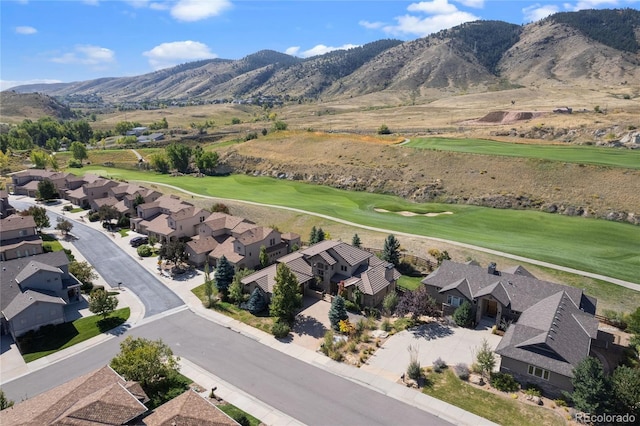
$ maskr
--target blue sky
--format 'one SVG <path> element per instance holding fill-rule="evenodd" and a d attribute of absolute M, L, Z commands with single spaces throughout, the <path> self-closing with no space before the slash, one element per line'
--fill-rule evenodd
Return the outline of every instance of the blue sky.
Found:
<path fill-rule="evenodd" d="M 280 1 L 258 0 L 0 0 L 0 90 L 27 83 L 80 81 L 104 77 L 132 76 L 191 61 L 210 58 L 238 59 L 263 49 L 270 49 L 301 57 L 309 57 L 336 49 L 352 47 L 385 38 L 412 40 L 473 20 L 500 20 L 517 24 L 523 24 L 539 20 L 555 12 L 597 8 L 639 7 L 640 0 L 569 0 L 565 1 L 493 0 L 434 0 L 413 2 L 397 0 L 342 0 L 328 1 L 296 0 Z"/>

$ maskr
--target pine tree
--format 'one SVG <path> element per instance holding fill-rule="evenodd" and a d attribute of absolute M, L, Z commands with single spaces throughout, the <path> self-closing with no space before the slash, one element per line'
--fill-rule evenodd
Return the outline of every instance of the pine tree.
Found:
<path fill-rule="evenodd" d="M 228 261 L 224 255 L 218 260 L 218 265 L 215 271 L 214 276 L 217 289 L 222 297 L 222 300 L 226 298 L 227 291 L 230 285 L 233 280 L 235 272 L 233 267 Z"/>
<path fill-rule="evenodd" d="M 481 346 L 476 355 L 476 362 L 482 374 L 485 378 L 489 377 L 490 373 L 492 372 L 496 362 L 494 354 L 489 345 L 487 340 L 483 339 Z"/>
<path fill-rule="evenodd" d="M 317 233 L 317 235 L 316 242 L 320 242 L 325 240 L 325 233 L 322 228 L 318 228 Z"/>
<path fill-rule="evenodd" d="M 267 308 L 267 302 L 265 297 L 259 287 L 256 287 L 251 294 L 245 306 L 246 309 L 251 313 L 255 315 L 263 311 Z"/>
<path fill-rule="evenodd" d="M 596 358 L 588 356 L 576 366 L 573 371 L 574 376 L 572 382 L 574 389 L 571 395 L 572 400 L 576 409 L 583 412 L 595 414 L 603 414 L 607 408 L 610 397 L 610 383 L 605 375 L 603 367 L 600 361 Z"/>
<path fill-rule="evenodd" d="M 309 240 L 309 244 L 312 245 L 318 242 L 318 237 L 317 228 L 314 226 L 313 226 L 310 233 Z"/>
<path fill-rule="evenodd" d="M 357 233 L 353 235 L 351 244 L 353 247 L 360 248 L 361 246 L 361 240 Z"/>
<path fill-rule="evenodd" d="M 299 284 L 297 278 L 286 264 L 280 263 L 277 267 L 273 292 L 271 298 L 270 311 L 270 315 L 278 319 L 278 321 L 290 323 L 294 320 L 296 310 L 302 306 L 302 296 L 299 291 Z"/>
<path fill-rule="evenodd" d="M 333 300 L 328 314 L 331 326 L 334 331 L 339 331 L 340 329 L 339 325 L 340 321 L 348 319 L 348 315 L 346 310 L 344 298 L 339 295 L 336 295 Z"/>
<path fill-rule="evenodd" d="M 399 264 L 400 254 L 400 244 L 394 235 L 389 235 L 385 240 L 383 248 L 382 259 L 396 266 Z"/>

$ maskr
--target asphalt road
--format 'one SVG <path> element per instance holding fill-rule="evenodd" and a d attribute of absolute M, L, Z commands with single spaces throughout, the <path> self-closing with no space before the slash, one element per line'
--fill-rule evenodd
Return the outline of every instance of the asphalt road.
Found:
<path fill-rule="evenodd" d="M 181 299 L 134 259 L 119 248 L 107 235 L 77 221 L 73 225 L 72 234 L 78 238 L 72 242 L 99 274 L 112 286 L 116 286 L 119 281 L 140 299 L 145 308 L 144 318 L 161 313 L 184 304 Z M 12 205 L 17 209 L 22 210 L 34 204 L 24 201 L 12 201 Z M 61 216 L 48 210 L 48 214 L 52 228 L 55 226 L 57 218 Z"/>
<path fill-rule="evenodd" d="M 182 356 L 269 405 L 306 424 L 313 425 L 446 425 L 450 423 L 419 409 L 291 357 L 247 337 L 211 322 L 185 310 L 156 320 L 127 331 L 126 335 L 139 336 L 154 339 L 160 338 L 171 347 L 177 356 Z M 83 352 L 3 385 L 3 390 L 9 399 L 19 401 L 45 391 L 73 378 L 104 365 L 119 351 L 118 344 L 125 336 L 118 336 Z"/>

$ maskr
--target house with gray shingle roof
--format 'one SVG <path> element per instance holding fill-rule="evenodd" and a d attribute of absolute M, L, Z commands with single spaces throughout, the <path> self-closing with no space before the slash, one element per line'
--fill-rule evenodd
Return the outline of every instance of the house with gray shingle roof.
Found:
<path fill-rule="evenodd" d="M 274 278 L 277 264 L 282 263 L 286 264 L 296 276 L 303 292 L 310 294 L 323 292 L 334 295 L 342 288 L 346 293 L 346 297 L 351 301 L 359 291 L 361 297 L 360 304 L 365 306 L 374 307 L 379 305 L 388 293 L 395 291 L 397 281 L 400 276 L 399 272 L 389 263 L 381 260 L 369 252 L 339 241 L 327 240 L 313 245 L 307 248 L 284 256 L 277 259 L 276 264 L 241 279 L 246 292 L 251 292 L 257 286 L 269 297 L 275 283 Z"/>
<path fill-rule="evenodd" d="M 64 252 L 60 251 L 6 261 L 0 263 L 2 270 L 0 274 L 0 303 L 2 334 L 9 333 L 15 338 L 31 330 L 37 329 L 45 325 L 65 323 L 64 310 L 65 306 L 78 300 L 80 292 L 81 283 L 67 271 L 69 262 Z"/>
<path fill-rule="evenodd" d="M 29 215 L 25 216 L 14 214 L 0 220 L 0 260 L 10 260 L 22 257 L 31 256 L 43 253 L 42 238 L 38 235 L 34 217 Z"/>
<path fill-rule="evenodd" d="M 465 301 L 470 302 L 475 312 L 476 323 L 488 320 L 502 326 L 509 324 L 503 337 L 495 352 L 501 356 L 500 370 L 513 375 L 520 383 L 535 383 L 549 395 L 557 395 L 564 391 L 572 391 L 573 369 L 586 357 L 590 355 L 592 341 L 597 338 L 598 322 L 594 317 L 597 301 L 577 288 L 537 279 L 521 265 L 500 272 L 493 262 L 486 269 L 474 263 L 463 264 L 445 260 L 440 267 L 422 281 L 428 292 L 442 307 L 443 314 L 447 315 Z"/>

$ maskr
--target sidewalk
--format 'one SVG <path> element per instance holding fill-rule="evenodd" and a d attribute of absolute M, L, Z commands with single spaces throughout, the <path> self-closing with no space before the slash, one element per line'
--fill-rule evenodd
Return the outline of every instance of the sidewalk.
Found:
<path fill-rule="evenodd" d="M 113 240 L 120 248 L 138 261 L 184 301 L 187 306 L 178 309 L 188 309 L 200 316 L 304 362 L 354 382 L 428 412 L 456 425 L 495 425 L 492 422 L 454 406 L 397 383 L 390 378 L 368 371 L 334 361 L 322 354 L 292 343 L 283 343 L 269 334 L 212 310 L 205 308 L 199 298 L 190 291 L 204 282 L 203 272 L 196 270 L 195 274 L 185 279 L 173 279 L 158 274 L 156 258 L 140 258 L 135 248 L 130 247 L 129 240 L 139 234 L 131 231 L 128 237 L 122 237 L 115 232 Z M 211 387 L 218 386 L 217 394 L 237 407 L 258 418 L 266 424 L 299 424 L 295 420 L 241 391 L 187 360 L 182 361 L 183 373 L 210 391 Z M 29 364 L 28 371 L 32 371 L 83 350 L 85 348 L 99 343 L 112 336 L 102 335 L 81 344 Z M 124 298 L 122 303 L 131 303 L 132 313 L 127 325 L 135 327 L 153 320 L 152 318 L 143 319 L 144 315 L 143 307 L 134 295 L 125 289 L 122 293 Z M 108 232 L 101 228 L 100 222 L 82 222 L 102 232 Z M 65 213 L 69 219 L 79 220 L 84 213 Z M 64 204 L 46 207 L 55 212 L 61 214 Z M 78 255 L 78 260 L 85 259 Z M 5 381 L 3 364 L 3 381 Z"/>

